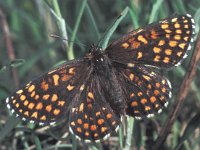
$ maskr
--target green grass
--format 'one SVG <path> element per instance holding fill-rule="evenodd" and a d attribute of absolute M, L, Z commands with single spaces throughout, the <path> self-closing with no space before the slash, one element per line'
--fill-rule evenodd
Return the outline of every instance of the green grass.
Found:
<path fill-rule="evenodd" d="M 109 1 L 105 0 L 98 1 L 90 0 L 79 0 L 75 1 L 71 0 L 61 1 L 54 0 L 36 1 L 31 1 L 21 0 L 21 3 L 11 0 L 0 0 L 0 10 L 3 11 L 6 17 L 10 32 L 10 37 L 14 51 L 15 58 L 11 57 L 5 42 L 1 21 L 0 19 L 0 98 L 0 150 L 4 147 L 11 148 L 13 146 L 17 149 L 26 149 L 33 148 L 38 150 L 43 149 L 76 149 L 89 148 L 93 150 L 109 148 L 122 149 L 140 149 L 149 147 L 155 143 L 146 143 L 147 138 L 151 138 L 146 132 L 149 126 L 146 126 L 150 123 L 154 125 L 150 129 L 153 136 L 153 141 L 155 141 L 169 114 L 175 100 L 185 73 L 189 69 L 188 65 L 192 54 L 191 50 L 188 58 L 184 60 L 182 65 L 164 74 L 171 80 L 173 87 L 173 97 L 169 102 L 169 107 L 153 118 L 146 121 L 138 121 L 131 118 L 125 119 L 117 134 L 113 133 L 108 140 L 98 144 L 86 144 L 79 141 L 72 135 L 67 136 L 66 140 L 59 143 L 57 138 L 50 135 L 48 130 L 39 131 L 41 127 L 30 125 L 20 121 L 11 115 L 5 106 L 5 101 L 6 97 L 19 88 L 15 82 L 17 79 L 21 86 L 34 78 L 47 71 L 52 67 L 62 62 L 75 58 L 83 57 L 87 53 L 89 49 L 88 45 L 92 43 L 98 44 L 100 40 L 100 44 L 104 49 L 113 40 L 127 33 L 132 30 L 169 16 L 175 14 L 184 14 L 189 13 L 195 17 L 197 34 L 200 26 L 200 0 L 176 0 L 172 1 L 156 0 L 149 1 L 141 0 L 129 0 L 125 1 L 117 0 L 113 0 Z M 172 131 L 168 136 L 163 145 L 163 149 L 181 149 L 185 150 L 192 149 L 200 149 L 199 135 L 200 125 L 199 113 L 200 105 L 200 77 L 200 67 L 198 67 L 196 75 L 192 83 L 190 90 L 186 99 L 182 105 L 180 113 L 173 126 Z M 64 41 L 50 37 L 51 34 L 56 34 L 68 40 Z M 58 138 L 62 137 L 63 133 L 68 132 L 67 127 L 63 132 L 56 130 L 59 134 Z M 17 70 L 14 74 L 18 78 L 14 79 L 11 69 Z M 27 129 L 23 126 L 27 126 L 30 130 Z"/>

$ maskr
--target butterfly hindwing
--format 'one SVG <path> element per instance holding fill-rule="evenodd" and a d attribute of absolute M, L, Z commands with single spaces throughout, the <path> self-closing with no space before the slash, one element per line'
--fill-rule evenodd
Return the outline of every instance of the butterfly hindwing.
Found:
<path fill-rule="evenodd" d="M 154 68 L 150 68 L 146 66 L 142 65 L 135 65 L 135 66 L 131 68 L 127 67 L 128 68 L 119 69 L 119 80 L 124 88 L 124 92 L 126 96 L 127 101 L 126 114 L 135 117 L 136 119 L 140 119 L 145 117 L 150 117 L 157 112 L 159 113 L 163 110 L 161 109 L 168 104 L 168 99 L 171 98 L 171 85 L 169 81 L 163 76 L 159 73 L 154 70 Z"/>
<path fill-rule="evenodd" d="M 82 61 L 73 61 L 68 63 L 67 63 L 56 68 L 30 82 L 21 89 L 20 89 L 10 97 L 6 100 L 8 108 L 10 108 L 12 112 L 15 112 L 18 116 L 24 120 L 29 120 L 27 121 L 39 123 L 43 125 L 53 124 L 59 120 L 65 120 L 69 117 L 66 116 L 68 108 L 74 97 L 79 91 L 79 89 L 83 82 L 87 77 L 88 70 L 88 66 Z"/>
<path fill-rule="evenodd" d="M 155 23 L 150 24 L 143 28 L 140 28 L 129 33 L 123 36 L 119 39 L 110 44 L 106 50 L 107 54 L 113 61 L 125 64 L 133 63 L 153 65 L 158 67 L 169 68 L 175 65 L 179 65 L 182 59 L 188 55 L 186 53 L 191 47 L 189 42 L 193 41 L 192 36 L 194 33 L 194 21 L 190 15 L 184 15 L 180 16 L 174 16 Z"/>
<path fill-rule="evenodd" d="M 91 75 L 90 79 L 85 84 L 82 88 L 81 90 L 82 90 L 81 94 L 79 98 L 74 100 L 71 107 L 72 107 L 69 115 L 70 119 L 69 121 L 70 131 L 74 134 L 80 139 L 84 139 L 87 142 L 93 141 L 97 142 L 101 140 L 105 139 L 109 136 L 111 132 L 117 129 L 120 123 L 120 116 L 115 113 L 109 104 L 108 100 L 104 94 L 102 85 L 100 83 L 100 78 L 102 78 L 95 75 Z"/>

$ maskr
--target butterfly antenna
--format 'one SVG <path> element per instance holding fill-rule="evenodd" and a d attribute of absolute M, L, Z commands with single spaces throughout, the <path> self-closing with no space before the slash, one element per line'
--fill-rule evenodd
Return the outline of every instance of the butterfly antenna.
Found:
<path fill-rule="evenodd" d="M 63 37 L 56 34 L 50 34 L 49 36 L 54 38 L 62 40 L 64 42 L 72 42 L 78 45 L 79 44 L 83 45 L 85 47 L 89 46 L 88 45 L 81 42 L 77 43 L 78 42 L 68 40 L 68 39 Z"/>
<path fill-rule="evenodd" d="M 108 28 L 107 26 L 107 28 L 104 33 L 102 37 L 100 39 L 97 44 L 98 48 L 100 45 L 100 44 L 105 37 L 107 33 L 117 21 L 122 15 L 121 13 Z"/>

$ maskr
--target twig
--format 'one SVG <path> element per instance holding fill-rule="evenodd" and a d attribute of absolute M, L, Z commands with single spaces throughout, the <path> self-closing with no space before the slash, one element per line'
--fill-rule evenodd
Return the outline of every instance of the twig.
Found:
<path fill-rule="evenodd" d="M 173 123 L 174 125 L 175 120 L 177 117 L 180 111 L 181 105 L 184 102 L 190 88 L 191 83 L 196 73 L 197 65 L 200 60 L 200 33 L 198 36 L 197 44 L 196 42 L 195 50 L 192 57 L 188 68 L 189 68 L 185 75 L 184 79 L 180 87 L 180 89 L 178 93 L 176 102 L 173 107 L 172 107 L 168 118 L 160 132 L 157 139 L 156 139 L 155 143 L 153 147 L 154 150 L 160 149 L 160 148 L 163 144 L 168 135 L 171 130 Z"/>
<path fill-rule="evenodd" d="M 0 19 L 3 32 L 3 35 L 7 49 L 8 57 L 10 61 L 15 60 L 15 55 L 12 42 L 10 37 L 10 33 L 9 28 L 5 15 L 1 9 L 0 10 Z M 18 73 L 16 69 L 15 68 L 11 68 L 11 72 L 13 77 L 14 83 L 16 87 L 19 87 Z"/>

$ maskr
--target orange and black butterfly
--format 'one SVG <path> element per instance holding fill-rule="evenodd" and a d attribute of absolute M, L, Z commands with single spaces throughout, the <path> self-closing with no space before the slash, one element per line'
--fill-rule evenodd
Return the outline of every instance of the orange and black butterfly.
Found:
<path fill-rule="evenodd" d="M 140 119 L 153 116 L 156 113 L 160 113 L 168 103 L 167 99 L 171 98 L 171 85 L 168 79 L 158 72 L 160 68 L 171 68 L 180 64 L 183 59 L 187 56 L 187 51 L 191 49 L 192 36 L 194 33 L 194 21 L 191 16 L 187 14 L 188 15 L 174 16 L 133 31 L 123 36 L 112 43 L 104 50 L 96 46 L 92 46 L 90 50 L 83 59 L 70 61 L 50 71 L 25 85 L 22 89 L 20 89 L 6 100 L 7 106 L 11 111 L 24 120 L 43 125 L 51 125 L 56 123 L 65 121 L 69 126 L 71 133 L 88 142 L 93 141 L 97 142 L 107 138 L 111 132 L 117 130 L 120 124 L 120 117 L 126 114 L 135 118 Z"/>

